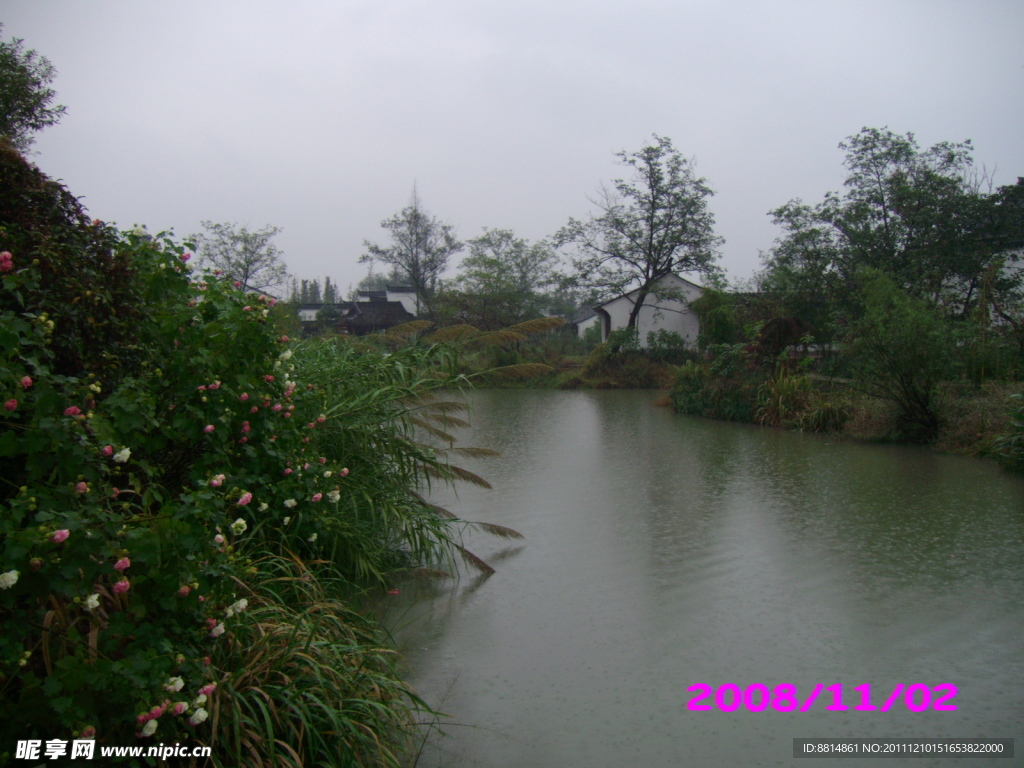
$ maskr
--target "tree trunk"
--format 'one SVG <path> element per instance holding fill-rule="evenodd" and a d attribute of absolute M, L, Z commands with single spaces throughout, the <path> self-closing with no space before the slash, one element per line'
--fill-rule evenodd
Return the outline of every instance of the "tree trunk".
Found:
<path fill-rule="evenodd" d="M 632 330 L 636 330 L 637 326 L 637 321 L 639 313 L 644 304 L 646 298 L 650 293 L 649 289 L 641 288 L 639 293 L 628 318 L 627 329 Z"/>

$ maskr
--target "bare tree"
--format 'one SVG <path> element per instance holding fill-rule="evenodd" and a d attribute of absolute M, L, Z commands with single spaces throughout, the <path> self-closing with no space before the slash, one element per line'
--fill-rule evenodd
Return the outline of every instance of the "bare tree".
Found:
<path fill-rule="evenodd" d="M 628 328 L 632 329 L 648 295 L 665 293 L 657 288 L 660 280 L 675 272 L 697 272 L 710 276 L 717 275 L 717 248 L 723 241 L 714 234 L 714 218 L 707 201 L 713 194 L 705 179 L 695 176 L 692 163 L 683 158 L 668 138 L 655 135 L 652 142 L 634 153 L 618 152 L 617 158 L 634 171 L 632 180 L 616 179 L 612 189 L 602 188 L 599 199 L 590 201 L 600 209 L 586 222 L 573 219 L 555 236 L 556 245 L 575 245 L 577 256 L 573 260 L 579 284 L 598 289 L 605 293 L 623 293 L 638 287 L 639 291 L 628 321 Z"/>
<path fill-rule="evenodd" d="M 204 265 L 218 269 L 229 278 L 240 283 L 246 291 L 273 292 L 282 289 L 287 284 L 288 274 L 281 253 L 271 240 L 282 230 L 269 225 L 259 230 L 251 231 L 245 227 L 238 228 L 236 224 L 201 221 L 207 233 L 192 235 L 189 239 L 193 242 Z"/>
<path fill-rule="evenodd" d="M 359 259 L 361 263 L 378 261 L 393 267 L 408 285 L 415 290 L 419 304 L 430 314 L 432 299 L 437 289 L 439 279 L 447 267 L 450 257 L 462 249 L 464 245 L 457 240 L 453 227 L 440 221 L 423 210 L 415 186 L 409 205 L 396 215 L 381 222 L 381 227 L 389 231 L 391 244 L 385 247 L 364 240 L 368 252 Z"/>

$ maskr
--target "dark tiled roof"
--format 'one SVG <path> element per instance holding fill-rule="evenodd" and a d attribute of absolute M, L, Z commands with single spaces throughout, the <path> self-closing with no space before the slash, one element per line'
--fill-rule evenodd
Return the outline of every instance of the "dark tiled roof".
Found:
<path fill-rule="evenodd" d="M 352 334 L 361 335 L 382 331 L 399 324 L 415 320 L 415 316 L 408 312 L 400 302 L 375 301 L 358 303 L 358 313 L 348 318 L 346 325 Z"/>

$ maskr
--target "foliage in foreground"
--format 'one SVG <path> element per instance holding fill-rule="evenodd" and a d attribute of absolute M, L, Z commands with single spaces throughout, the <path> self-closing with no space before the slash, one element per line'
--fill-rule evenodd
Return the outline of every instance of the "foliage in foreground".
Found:
<path fill-rule="evenodd" d="M 429 394 L 446 380 L 422 374 L 443 347 L 360 355 L 319 342 L 294 348 L 275 329 L 273 299 L 243 292 L 217 275 L 190 273 L 186 249 L 168 237 L 120 232 L 87 219 L 73 197 L 8 150 L 0 158 L 0 278 L 0 478 L 0 756 L 13 749 L 13 739 L 94 737 L 102 746 L 177 741 L 213 745 L 215 765 L 398 764 L 393 739 L 418 703 L 407 695 L 374 628 L 338 602 L 340 584 L 379 579 L 398 566 L 445 562 L 461 551 L 449 519 L 417 496 L 416 486 L 457 477 L 445 454 L 415 432 L 454 417 Z"/>

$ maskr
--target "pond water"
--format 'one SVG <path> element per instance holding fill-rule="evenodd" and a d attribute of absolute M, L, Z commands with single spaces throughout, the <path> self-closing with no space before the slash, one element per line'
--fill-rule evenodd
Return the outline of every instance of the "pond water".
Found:
<path fill-rule="evenodd" d="M 794 766 L 836 765 L 835 759 L 793 759 L 795 737 L 1015 737 L 1015 759 L 910 760 L 910 765 L 1024 766 L 1024 481 L 982 461 L 945 456 L 910 447 L 860 445 L 830 438 L 679 416 L 652 404 L 652 392 L 499 391 L 471 393 L 473 429 L 460 433 L 461 444 L 496 448 L 503 457 L 460 462 L 492 483 L 493 491 L 463 485 L 456 495 L 437 492 L 432 498 L 464 518 L 510 526 L 526 536 L 522 543 L 471 533 L 466 546 L 498 569 L 494 575 L 441 586 L 409 581 L 387 603 L 386 618 L 407 658 L 412 684 L 427 701 L 448 715 L 425 745 L 417 765 L 431 767 Z M 844 710 L 828 709 L 834 693 L 823 690 L 806 711 L 734 709 L 730 688 L 706 712 L 687 709 L 695 686 L 796 686 L 801 705 L 816 686 L 842 685 Z M 953 711 L 924 706 L 925 689 L 916 687 L 911 712 L 902 694 L 887 712 L 880 708 L 898 684 L 928 686 L 934 699 L 956 685 Z M 856 760 L 857 767 L 907 764 L 907 759 Z M 875 711 L 857 709 L 866 683 Z M 760 690 L 752 687 L 749 702 L 756 709 Z"/>

